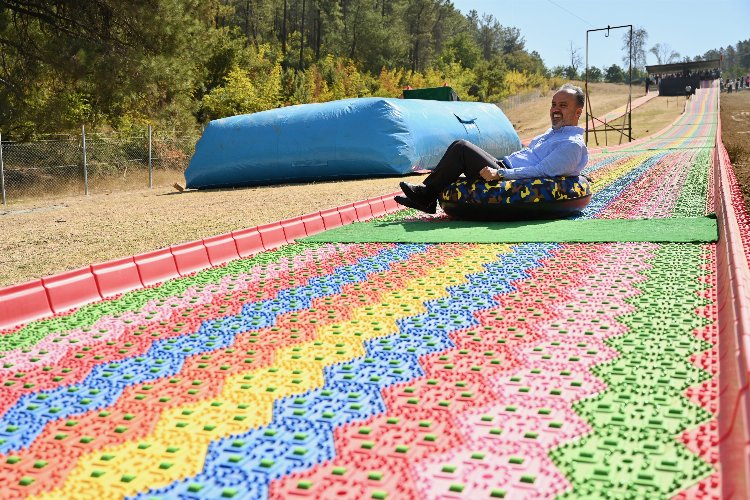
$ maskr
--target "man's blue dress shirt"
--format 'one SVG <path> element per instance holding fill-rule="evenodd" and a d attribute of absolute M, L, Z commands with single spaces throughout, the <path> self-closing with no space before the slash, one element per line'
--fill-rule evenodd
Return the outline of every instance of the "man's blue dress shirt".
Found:
<path fill-rule="evenodd" d="M 503 161 L 509 168 L 499 170 L 505 179 L 513 179 L 566 176 L 578 176 L 587 163 L 588 159 L 588 152 L 583 138 L 584 130 L 576 126 L 565 126 L 558 129 L 550 129 L 545 133 L 534 138 L 526 148 L 503 157 Z"/>

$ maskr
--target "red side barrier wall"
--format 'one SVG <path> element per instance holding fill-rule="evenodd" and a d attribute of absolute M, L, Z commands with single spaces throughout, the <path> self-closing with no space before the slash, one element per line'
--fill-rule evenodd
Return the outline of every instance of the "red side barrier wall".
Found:
<path fill-rule="evenodd" d="M 90 267 L 80 269 L 66 272 L 43 278 L 42 282 L 47 294 L 52 311 L 57 313 L 79 307 L 85 304 L 99 300 L 102 298 L 99 292 L 95 278 Z"/>
<path fill-rule="evenodd" d="M 179 276 L 177 266 L 173 255 L 169 248 L 157 250 L 133 256 L 142 282 L 146 287 Z"/>
<path fill-rule="evenodd" d="M 209 260 L 212 266 L 217 266 L 240 257 L 237 248 L 236 243 L 231 233 L 203 239 L 203 243 L 207 251 Z"/>
<path fill-rule="evenodd" d="M 10 328 L 18 323 L 22 323 L 49 316 L 53 314 L 47 295 L 41 280 L 35 280 L 35 281 L 8 287 L 0 290 L 0 330 Z"/>
<path fill-rule="evenodd" d="M 91 269 L 96 281 L 99 292 L 102 297 L 108 297 L 143 287 L 137 266 L 132 256 L 99 264 L 92 265 Z"/>
<path fill-rule="evenodd" d="M 750 398 L 748 394 L 748 384 L 750 380 L 750 271 L 746 250 L 743 246 L 743 232 L 750 230 L 748 218 L 730 161 L 721 139 L 721 124 L 719 120 L 714 160 L 716 210 L 720 236 L 717 248 L 718 312 L 720 343 L 720 369 L 719 446 L 722 480 L 722 498 L 750 499 Z"/>
<path fill-rule="evenodd" d="M 70 310 L 92 302 L 208 268 L 224 264 L 234 259 L 248 257 L 265 250 L 270 250 L 304 237 L 356 221 L 360 221 L 402 209 L 393 199 L 396 192 L 343 206 L 221 235 L 93 265 L 87 267 L 0 289 L 0 330 L 10 330 L 28 322 Z"/>

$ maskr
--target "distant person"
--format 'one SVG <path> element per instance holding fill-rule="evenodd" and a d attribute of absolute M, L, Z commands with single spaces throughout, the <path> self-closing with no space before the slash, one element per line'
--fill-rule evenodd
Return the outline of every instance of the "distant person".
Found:
<path fill-rule="evenodd" d="M 585 95 L 581 88 L 566 83 L 553 95 L 549 114 L 552 126 L 545 133 L 532 139 L 529 146 L 502 158 L 498 159 L 470 142 L 463 140 L 454 141 L 448 148 L 434 170 L 424 179 L 422 184 L 399 183 L 405 196 L 396 196 L 395 200 L 401 205 L 430 213 L 436 213 L 438 195 L 463 174 L 468 178 L 492 181 L 545 177 L 578 176 L 588 162 L 588 152 L 583 138 L 584 130 L 577 126 L 585 103 Z"/>
<path fill-rule="evenodd" d="M 692 89 L 693 90 L 690 84 L 687 84 L 685 88 L 685 95 L 686 99 L 689 99 L 692 93 Z"/>

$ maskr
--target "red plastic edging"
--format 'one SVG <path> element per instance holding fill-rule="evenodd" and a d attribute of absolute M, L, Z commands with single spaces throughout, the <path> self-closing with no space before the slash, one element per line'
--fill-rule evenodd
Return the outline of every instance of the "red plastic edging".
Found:
<path fill-rule="evenodd" d="M 9 329 L 19 324 L 52 315 L 53 311 L 50 305 L 49 300 L 41 279 L 0 289 L 0 330 Z"/>
<path fill-rule="evenodd" d="M 303 238 L 307 235 L 304 224 L 301 216 L 281 221 L 280 224 L 283 230 L 285 238 L 287 242 L 292 242 L 299 238 Z"/>
<path fill-rule="evenodd" d="M 196 271 L 211 267 L 211 265 L 206 248 L 202 240 L 175 245 L 170 246 L 170 250 L 174 256 L 178 271 L 183 276 L 190 274 Z"/>
<path fill-rule="evenodd" d="M 400 193 L 398 192 L 389 195 L 385 195 L 380 198 L 383 202 L 387 213 L 395 212 L 403 208 L 394 200 L 394 196 L 398 195 Z"/>
<path fill-rule="evenodd" d="M 357 216 L 356 210 L 354 207 L 354 203 L 352 203 L 338 207 L 338 211 L 342 221 L 342 225 L 346 225 L 358 221 Z"/>
<path fill-rule="evenodd" d="M 381 197 L 376 197 L 368 200 L 373 217 L 378 217 L 383 215 L 387 213 L 386 209 Z"/>
<path fill-rule="evenodd" d="M 47 294 L 53 312 L 57 313 L 69 310 L 91 302 L 103 299 L 99 292 L 96 281 L 90 267 L 87 267 L 43 278 L 41 280 Z"/>
<path fill-rule="evenodd" d="M 99 293 L 103 297 L 108 297 L 112 296 L 143 287 L 143 285 L 133 256 L 117 259 L 103 263 L 93 264 L 90 269 L 95 278 Z"/>
<path fill-rule="evenodd" d="M 353 204 L 355 210 L 356 216 L 358 221 L 364 221 L 369 219 L 373 217 L 372 210 L 370 204 L 370 200 L 364 200 L 366 201 L 358 202 Z"/>
<path fill-rule="evenodd" d="M 275 249 L 287 243 L 283 228 L 282 227 L 280 222 L 273 223 L 257 226 L 257 229 L 260 234 L 263 245 L 266 250 Z"/>
<path fill-rule="evenodd" d="M 309 236 L 322 232 L 326 230 L 324 221 L 320 211 L 314 213 L 305 215 L 301 217 L 302 222 L 303 222 L 306 234 Z"/>
<path fill-rule="evenodd" d="M 338 208 L 334 208 L 326 210 L 320 212 L 321 217 L 324 223 L 325 229 L 329 230 L 343 225 L 342 219 Z"/>
<path fill-rule="evenodd" d="M 245 258 L 261 252 L 265 250 L 262 241 L 260 233 L 257 230 L 257 228 L 249 228 L 241 230 L 235 231 L 231 233 L 236 245 L 238 253 L 241 258 Z"/>
<path fill-rule="evenodd" d="M 144 286 L 148 286 L 171 279 L 175 278 L 180 276 L 174 257 L 169 248 L 165 248 L 153 251 L 133 256 L 142 282 Z"/>
<path fill-rule="evenodd" d="M 726 498 L 750 498 L 750 398 L 747 391 L 750 374 L 750 343 L 748 339 L 750 332 L 750 313 L 746 306 L 750 301 L 750 289 L 748 285 L 750 269 L 743 246 L 739 215 L 732 204 L 732 179 L 729 175 L 732 167 L 721 139 L 721 122 L 719 114 L 714 158 L 715 194 L 717 219 L 720 237 L 717 247 L 718 311 L 721 354 L 719 376 L 720 387 L 719 406 L 719 451 L 721 467 L 722 496 Z"/>
<path fill-rule="evenodd" d="M 203 239 L 203 243 L 206 249 L 211 266 L 218 266 L 225 263 L 240 257 L 237 248 L 235 241 L 232 234 L 219 235 Z"/>

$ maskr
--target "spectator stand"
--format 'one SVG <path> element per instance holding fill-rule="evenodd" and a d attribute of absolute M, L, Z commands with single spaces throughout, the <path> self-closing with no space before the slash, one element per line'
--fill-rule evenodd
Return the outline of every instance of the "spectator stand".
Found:
<path fill-rule="evenodd" d="M 691 86 L 691 95 L 699 88 L 709 88 L 713 80 L 720 78 L 721 59 L 711 59 L 713 60 L 698 61 L 646 66 L 648 77 L 657 84 L 660 96 L 681 96 L 685 95 L 686 86 Z"/>

